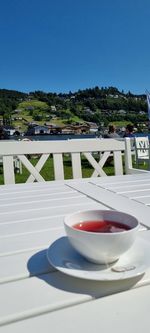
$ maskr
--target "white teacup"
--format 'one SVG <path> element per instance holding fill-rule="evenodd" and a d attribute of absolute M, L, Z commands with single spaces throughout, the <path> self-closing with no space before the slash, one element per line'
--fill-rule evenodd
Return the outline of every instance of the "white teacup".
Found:
<path fill-rule="evenodd" d="M 139 222 L 135 217 L 125 213 L 117 211 L 107 210 L 85 210 L 87 211 L 82 211 L 69 215 L 64 218 L 64 225 L 66 233 L 70 242 L 74 249 L 82 255 L 89 261 L 99 264 L 106 264 L 111 263 L 115 261 L 132 246 L 135 240 L 139 226 Z M 89 221 L 92 229 L 93 227 L 92 223 L 103 223 L 108 227 L 108 223 L 113 228 L 113 232 L 107 231 L 96 232 L 90 231 L 86 231 L 81 228 L 85 228 L 85 222 Z M 109 223 L 102 222 L 103 221 L 109 221 Z M 78 226 L 74 226 L 78 224 Z"/>

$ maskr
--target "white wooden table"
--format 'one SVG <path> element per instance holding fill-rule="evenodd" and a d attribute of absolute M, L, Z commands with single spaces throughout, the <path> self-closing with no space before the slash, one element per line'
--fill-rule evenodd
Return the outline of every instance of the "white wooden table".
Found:
<path fill-rule="evenodd" d="M 131 214 L 137 217 L 142 225 L 138 236 L 144 239 L 149 245 L 150 239 L 150 174 L 142 175 L 133 175 L 96 178 L 28 184 L 6 185 L 0 187 L 0 326 L 0 332 L 22 333 L 27 332 L 88 332 L 109 332 L 114 329 L 116 333 L 125 332 L 149 332 L 150 320 L 149 316 L 150 300 L 150 267 L 146 270 L 145 274 L 135 278 L 117 281 L 98 281 L 86 280 L 69 276 L 58 271 L 49 264 L 46 255 L 47 248 L 57 239 L 65 235 L 63 224 L 64 215 L 78 210 L 91 209 L 117 209 Z"/>

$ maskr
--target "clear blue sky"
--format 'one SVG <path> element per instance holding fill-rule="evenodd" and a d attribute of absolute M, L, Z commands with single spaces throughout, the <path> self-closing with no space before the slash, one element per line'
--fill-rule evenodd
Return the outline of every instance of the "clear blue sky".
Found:
<path fill-rule="evenodd" d="M 0 89 L 9 89 L 27 92 L 38 90 L 42 90 L 46 92 L 73 92 L 79 89 L 92 88 L 96 86 L 103 87 L 113 86 L 125 92 L 131 91 L 132 93 L 139 94 L 145 93 L 145 89 L 150 90 L 150 0 L 104 0 L 0 0 Z"/>

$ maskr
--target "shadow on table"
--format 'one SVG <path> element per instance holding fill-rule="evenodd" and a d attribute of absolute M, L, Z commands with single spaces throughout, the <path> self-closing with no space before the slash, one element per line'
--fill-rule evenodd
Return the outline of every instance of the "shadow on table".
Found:
<path fill-rule="evenodd" d="M 50 264 L 47 258 L 47 248 L 38 252 L 31 257 L 28 262 L 27 267 L 31 277 L 34 276 L 48 284 L 53 287 L 57 289 L 73 293 L 89 295 L 95 298 L 99 298 L 100 297 L 110 295 L 119 292 L 127 290 L 132 288 L 143 278 L 144 274 L 133 278 L 121 280 L 113 281 L 95 281 L 88 279 L 82 279 L 77 277 L 73 277 L 58 271 L 53 267 Z M 51 254 L 56 255 L 61 254 L 60 249 L 56 241 L 51 245 L 49 255 Z M 66 237 L 60 238 L 61 242 L 66 242 Z M 95 265 L 95 268 L 97 271 L 99 266 Z M 61 260 L 57 263 L 61 265 Z M 56 244 L 57 246 L 57 252 L 56 249 Z M 81 261 L 81 255 L 80 258 Z M 55 258 L 52 259 L 55 260 Z"/>

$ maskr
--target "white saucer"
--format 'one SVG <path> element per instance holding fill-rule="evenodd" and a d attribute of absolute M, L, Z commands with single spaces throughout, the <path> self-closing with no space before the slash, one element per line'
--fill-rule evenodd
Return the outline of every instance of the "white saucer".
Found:
<path fill-rule="evenodd" d="M 88 262 L 88 261 L 74 250 L 70 244 L 67 237 L 61 237 L 54 242 L 47 250 L 47 256 L 50 264 L 58 270 L 68 275 L 80 278 L 99 281 L 109 281 L 126 279 L 135 277 L 143 274 L 150 265 L 150 260 L 148 254 L 150 250 L 150 243 L 139 237 L 138 237 L 131 249 L 127 251 L 124 255 L 122 255 L 118 261 L 112 264 L 106 265 L 99 265 Z"/>

